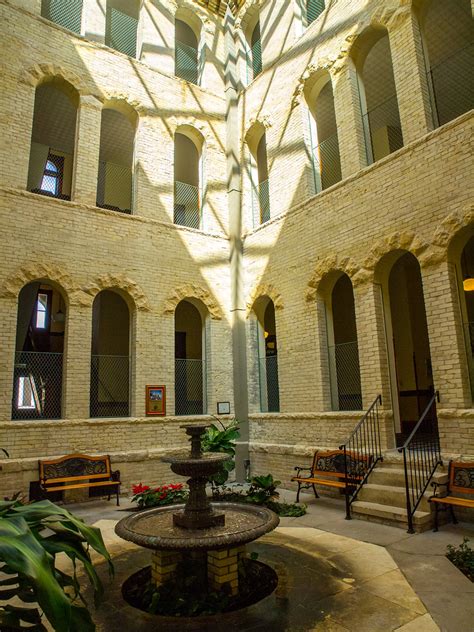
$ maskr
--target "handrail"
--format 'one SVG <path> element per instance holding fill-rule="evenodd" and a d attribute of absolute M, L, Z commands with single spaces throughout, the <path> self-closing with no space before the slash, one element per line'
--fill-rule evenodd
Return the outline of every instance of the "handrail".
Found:
<path fill-rule="evenodd" d="M 345 486 L 346 519 L 351 520 L 351 505 L 356 499 L 360 490 L 367 481 L 371 473 L 379 461 L 383 461 L 380 432 L 380 426 L 378 410 L 378 405 L 382 403 L 382 397 L 379 393 L 358 423 L 345 443 L 339 446 L 339 450 L 344 450 Z"/>
<path fill-rule="evenodd" d="M 398 448 L 398 452 L 403 453 L 404 463 L 405 484 L 408 527 L 408 533 L 414 533 L 413 520 L 414 515 L 438 466 L 443 464 L 441 457 L 439 437 L 437 424 L 430 424 L 428 432 L 423 423 L 436 401 L 440 402 L 438 390 L 431 398 L 412 432 L 402 446 Z"/>

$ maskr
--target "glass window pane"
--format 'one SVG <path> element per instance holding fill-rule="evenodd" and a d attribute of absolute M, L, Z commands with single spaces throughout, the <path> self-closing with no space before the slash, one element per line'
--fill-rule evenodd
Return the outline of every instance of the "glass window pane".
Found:
<path fill-rule="evenodd" d="M 57 194 L 57 190 L 58 180 L 56 176 L 50 176 L 44 175 L 42 181 L 41 186 L 41 190 L 49 192 L 55 195 Z"/>
<path fill-rule="evenodd" d="M 58 168 L 57 167 L 52 161 L 48 160 L 46 164 L 46 170 L 48 171 L 52 171 L 56 173 L 58 172 Z"/>
<path fill-rule="evenodd" d="M 34 396 L 33 389 L 30 377 L 23 377 L 19 377 L 18 388 L 18 399 L 17 403 L 19 408 L 24 409 L 31 409 L 35 408 Z"/>

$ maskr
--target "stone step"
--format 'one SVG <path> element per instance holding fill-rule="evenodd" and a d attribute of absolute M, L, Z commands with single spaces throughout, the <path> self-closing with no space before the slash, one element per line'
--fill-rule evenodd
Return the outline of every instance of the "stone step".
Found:
<path fill-rule="evenodd" d="M 370 483 L 364 485 L 359 493 L 358 500 L 374 503 L 386 506 L 393 506 L 401 508 L 406 508 L 406 492 L 405 487 L 390 485 L 385 485 Z M 419 504 L 420 511 L 431 512 L 428 500 L 431 495 L 431 491 L 427 491 Z"/>
<path fill-rule="evenodd" d="M 407 529 L 408 527 L 407 513 L 405 508 L 394 506 L 385 505 L 377 503 L 358 500 L 352 504 L 352 514 L 354 518 L 358 518 Z M 414 513 L 413 522 L 416 531 L 423 531 L 432 527 L 432 518 L 431 513 L 419 510 Z"/>
<path fill-rule="evenodd" d="M 405 476 L 404 469 L 399 467 L 396 468 L 386 467 L 384 463 L 383 465 L 375 467 L 369 478 L 369 482 L 382 485 L 386 484 L 387 485 L 405 487 Z M 433 480 L 439 482 L 447 482 L 447 474 L 441 471 L 436 471 L 433 477 Z M 429 486 L 429 490 L 431 490 L 431 486 Z"/>

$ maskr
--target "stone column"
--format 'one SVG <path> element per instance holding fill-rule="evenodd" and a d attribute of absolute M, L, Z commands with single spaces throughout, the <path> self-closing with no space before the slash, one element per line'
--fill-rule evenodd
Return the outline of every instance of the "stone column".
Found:
<path fill-rule="evenodd" d="M 403 18 L 389 23 L 388 29 L 394 76 L 404 144 L 405 145 L 419 138 L 433 129 L 433 122 L 425 61 L 421 34 L 418 21 L 411 11 L 406 11 Z"/>
<path fill-rule="evenodd" d="M 335 113 L 336 117 L 341 164 L 342 178 L 345 178 L 367 166 L 367 159 L 357 76 L 355 66 L 350 58 L 346 57 L 341 67 L 337 72 L 333 70 L 331 72 L 333 83 Z"/>
<path fill-rule="evenodd" d="M 1 343 L 0 366 L 0 421 L 4 421 L 11 420 L 13 388 L 13 379 L 15 358 L 16 344 L 17 306 L 17 298 L 9 297 L 0 298 Z M 1 444 L 0 447 L 8 447 Z"/>
<path fill-rule="evenodd" d="M 229 585 L 232 596 L 238 594 L 238 565 L 245 552 L 245 546 L 235 547 L 235 548 L 217 551 L 210 551 L 207 553 L 208 565 L 208 574 L 209 588 L 218 591 L 222 590 L 225 585 Z"/>
<path fill-rule="evenodd" d="M 92 336 L 92 304 L 86 306 L 76 303 L 69 305 L 66 317 L 66 336 L 63 360 L 63 412 L 62 417 L 68 419 L 89 419 L 90 395 L 91 348 Z"/>
<path fill-rule="evenodd" d="M 96 206 L 100 142 L 101 120 L 101 104 L 94 96 L 82 96 L 80 100 L 80 106 L 77 113 L 75 159 L 75 166 L 72 190 L 72 201 Z"/>
<path fill-rule="evenodd" d="M 134 214 L 163 221 L 173 221 L 166 212 L 163 198 L 164 188 L 172 186 L 172 179 L 168 182 L 164 181 L 161 165 L 163 157 L 164 144 L 157 118 L 145 114 L 140 115 L 135 137 L 134 158 L 135 163 L 134 174 Z"/>

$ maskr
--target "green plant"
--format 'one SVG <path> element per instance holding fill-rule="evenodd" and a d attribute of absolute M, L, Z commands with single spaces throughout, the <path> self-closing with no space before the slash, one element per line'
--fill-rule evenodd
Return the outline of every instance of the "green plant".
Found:
<path fill-rule="evenodd" d="M 247 494 L 250 502 L 257 504 L 263 504 L 271 500 L 280 497 L 277 488 L 282 482 L 278 480 L 274 480 L 272 474 L 266 474 L 268 475 L 255 476 L 250 479 L 250 487 Z"/>
<path fill-rule="evenodd" d="M 0 583 L 0 629 L 4 632 L 12 630 L 27 629 L 32 632 L 47 631 L 41 621 L 43 614 L 57 632 L 88 632 L 96 629 L 85 603 L 77 575 L 77 564 L 82 566 L 93 588 L 95 604 L 99 602 L 103 592 L 102 584 L 91 561 L 89 546 L 104 557 L 112 574 L 113 568 L 109 554 L 105 546 L 99 529 L 89 526 L 65 509 L 45 500 L 24 505 L 19 499 L 0 502 L 0 570 L 5 577 Z M 72 560 L 73 570 L 72 576 L 56 567 L 56 555 L 62 552 Z M 15 597 L 28 606 L 36 603 L 38 607 L 21 607 L 8 602 Z M 22 627 L 22 622 L 29 624 L 28 628 Z"/>
<path fill-rule="evenodd" d="M 223 427 L 220 430 L 214 423 L 207 428 L 203 438 L 202 447 L 205 452 L 211 452 L 226 453 L 231 457 L 235 457 L 235 441 L 240 437 L 238 421 L 234 421 L 226 427 L 216 418 L 217 422 Z M 230 473 L 235 467 L 235 460 L 231 458 L 224 462 L 221 470 L 209 479 L 212 487 L 222 485 L 226 483 Z"/>
<path fill-rule="evenodd" d="M 450 545 L 446 546 L 448 551 L 446 555 L 448 559 L 472 581 L 474 582 L 474 550 L 471 549 L 469 545 L 470 538 L 464 537 L 462 543 L 458 546 Z"/>
<path fill-rule="evenodd" d="M 188 496 L 188 492 L 182 483 L 164 485 L 153 488 L 147 485 L 140 483 L 132 487 L 133 496 L 131 502 L 136 502 L 140 508 L 149 507 L 163 506 L 185 502 Z"/>

